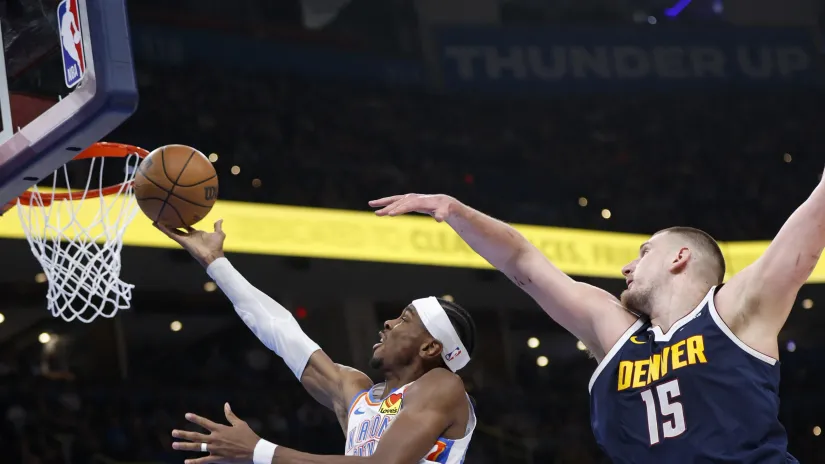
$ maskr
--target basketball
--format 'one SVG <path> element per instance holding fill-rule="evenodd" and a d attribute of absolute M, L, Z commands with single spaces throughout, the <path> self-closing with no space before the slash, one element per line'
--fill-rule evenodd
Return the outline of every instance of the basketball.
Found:
<path fill-rule="evenodd" d="M 212 164 L 203 153 L 191 147 L 183 145 L 168 145 L 154 150 L 140 163 L 134 182 L 135 197 L 140 208 L 153 222 L 157 222 L 171 228 L 177 228 L 191 226 L 197 223 L 209 213 L 217 198 L 218 188 L 218 180 L 216 172 Z"/>

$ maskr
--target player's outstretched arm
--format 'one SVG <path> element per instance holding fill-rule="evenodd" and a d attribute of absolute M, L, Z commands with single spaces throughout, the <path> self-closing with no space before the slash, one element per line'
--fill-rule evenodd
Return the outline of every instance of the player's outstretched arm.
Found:
<path fill-rule="evenodd" d="M 446 195 L 407 194 L 389 197 L 369 202 L 379 216 L 394 216 L 414 212 L 431 215 L 438 222 L 446 221 L 473 250 L 502 272 L 519 287 L 526 292 L 558 323 L 585 343 L 599 360 L 637 318 L 625 311 L 617 299 L 604 290 L 576 281 L 552 264 L 542 253 L 514 228 L 505 223 L 482 213 Z"/>
<path fill-rule="evenodd" d="M 716 297 L 716 305 L 721 316 L 739 338 L 754 349 L 776 357 L 778 353 L 776 338 L 790 313 L 799 290 L 811 275 L 819 260 L 825 244 L 825 181 L 821 180 L 807 200 L 790 216 L 764 253 L 759 259 L 730 279 Z"/>
<path fill-rule="evenodd" d="M 202 452 L 204 442 L 210 455 L 185 461 L 189 464 L 203 464 L 213 462 L 245 462 L 281 464 L 416 464 L 432 453 L 440 451 L 434 446 L 442 434 L 452 426 L 462 423 L 463 418 L 469 418 L 470 408 L 462 382 L 457 376 L 443 369 L 437 369 L 427 373 L 408 389 L 403 398 L 403 407 L 391 427 L 386 430 L 372 456 L 366 457 L 323 455 L 314 455 L 275 445 L 261 438 L 243 421 L 234 415 L 226 403 L 225 415 L 231 425 L 226 426 L 192 414 L 187 414 L 186 419 L 208 430 L 210 434 L 173 430 L 173 437 L 189 441 L 173 443 L 173 447 L 178 450 Z"/>
<path fill-rule="evenodd" d="M 336 412 L 343 427 L 346 423 L 349 402 L 357 392 L 370 387 L 372 383 L 366 375 L 354 369 L 336 364 L 303 331 L 291 313 L 276 301 L 255 287 L 242 276 L 223 255 L 223 243 L 226 237 L 222 230 L 222 221 L 217 221 L 214 234 L 189 228 L 185 231 L 171 230 L 160 224 L 155 225 L 185 249 L 206 268 L 207 272 L 233 304 L 237 314 L 263 344 L 283 359 L 308 392 L 320 403 Z"/>

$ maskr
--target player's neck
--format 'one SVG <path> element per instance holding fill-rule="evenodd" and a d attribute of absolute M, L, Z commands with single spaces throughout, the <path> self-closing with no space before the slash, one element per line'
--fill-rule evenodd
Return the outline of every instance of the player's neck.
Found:
<path fill-rule="evenodd" d="M 384 372 L 385 378 L 385 390 L 384 395 L 388 395 L 393 391 L 418 379 L 425 373 L 420 366 L 415 365 L 405 366 L 405 367 Z"/>
<path fill-rule="evenodd" d="M 658 326 L 663 333 L 667 333 L 675 323 L 694 310 L 706 295 L 708 290 L 704 283 L 689 283 L 678 283 L 664 287 L 661 291 L 654 294 L 651 303 L 650 321 L 652 326 Z"/>

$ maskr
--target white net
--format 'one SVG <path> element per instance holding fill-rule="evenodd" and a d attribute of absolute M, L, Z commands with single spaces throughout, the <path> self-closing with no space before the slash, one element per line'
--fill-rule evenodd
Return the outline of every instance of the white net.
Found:
<path fill-rule="evenodd" d="M 114 194 L 93 198 L 88 195 L 94 178 L 98 189 L 103 189 L 104 158 L 92 158 L 88 177 L 83 191 L 78 190 L 66 200 L 55 199 L 59 177 L 63 177 L 70 192 L 69 172 L 66 165 L 54 172 L 51 192 L 41 191 L 37 186 L 33 187 L 31 203 L 18 201 L 18 213 L 32 252 L 42 266 L 48 282 L 48 308 L 54 317 L 61 317 L 67 321 L 78 320 L 89 323 L 98 316 L 112 318 L 118 310 L 130 308 L 132 286 L 121 279 L 121 254 L 124 232 L 139 211 L 133 193 L 133 182 L 141 158 L 136 155 L 128 155 L 122 184 Z"/>

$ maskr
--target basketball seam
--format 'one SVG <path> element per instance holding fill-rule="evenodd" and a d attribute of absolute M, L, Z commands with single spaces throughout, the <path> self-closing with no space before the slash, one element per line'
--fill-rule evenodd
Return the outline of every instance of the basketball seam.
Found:
<path fill-rule="evenodd" d="M 175 213 L 179 219 L 181 223 L 185 224 L 185 222 L 177 208 L 167 203 L 165 204 L 170 207 Z"/>
<path fill-rule="evenodd" d="M 173 182 L 173 185 L 170 190 L 167 191 L 167 195 L 166 199 L 163 204 L 155 219 L 155 222 L 159 220 L 165 208 L 169 205 L 168 202 L 169 197 L 173 195 L 175 185 L 180 178 L 181 177 L 196 151 L 195 149 L 191 152 L 189 157 L 183 166 L 180 170 L 177 177 L 174 181 L 169 177 L 165 167 L 165 147 L 161 149 L 161 158 L 164 174 L 167 178 L 169 180 Z M 184 222 L 181 217 L 181 222 L 184 223 Z M 176 209 L 172 207 L 176 212 L 177 213 Z M 178 215 L 180 217 L 179 212 Z"/>
<path fill-rule="evenodd" d="M 217 177 L 217 173 L 207 178 L 197 182 L 193 184 L 177 184 L 177 186 L 186 188 L 191 187 L 197 186 L 206 182 L 216 177 Z"/>
<path fill-rule="evenodd" d="M 160 152 L 161 158 L 162 168 L 164 175 L 169 181 L 174 183 L 174 181 L 168 174 L 165 164 L 165 150 L 166 146 L 161 149 L 161 154 Z"/>
<path fill-rule="evenodd" d="M 164 201 L 154 220 L 156 222 L 159 220 L 164 210 L 167 205 L 167 201 L 171 193 L 174 188 L 174 184 L 169 191 L 164 189 L 167 193 L 166 199 Z M 170 181 L 174 183 L 167 173 L 165 165 L 165 156 L 164 158 L 165 151 L 165 147 L 163 147 L 160 152 L 161 158 L 162 169 L 165 177 Z M 149 179 L 148 177 L 145 178 Z"/>
<path fill-rule="evenodd" d="M 167 201 L 169 196 L 172 196 L 199 207 L 209 208 L 211 206 L 197 203 L 190 200 L 180 195 L 174 193 L 170 190 L 168 190 L 148 176 L 141 170 L 139 170 L 143 177 L 161 190 L 167 193 Z M 177 185 L 183 187 L 191 187 L 189 186 L 185 186 Z M 195 184 L 192 186 L 196 186 L 199 184 Z"/>
<path fill-rule="evenodd" d="M 155 200 L 164 202 L 165 205 L 168 205 L 171 210 L 173 210 L 180 220 L 182 224 L 183 223 L 185 222 L 182 217 L 178 210 L 172 205 L 165 202 L 167 201 L 162 198 L 156 197 L 147 197 L 137 198 L 136 196 L 136 200 L 140 201 L 149 200 Z"/>

